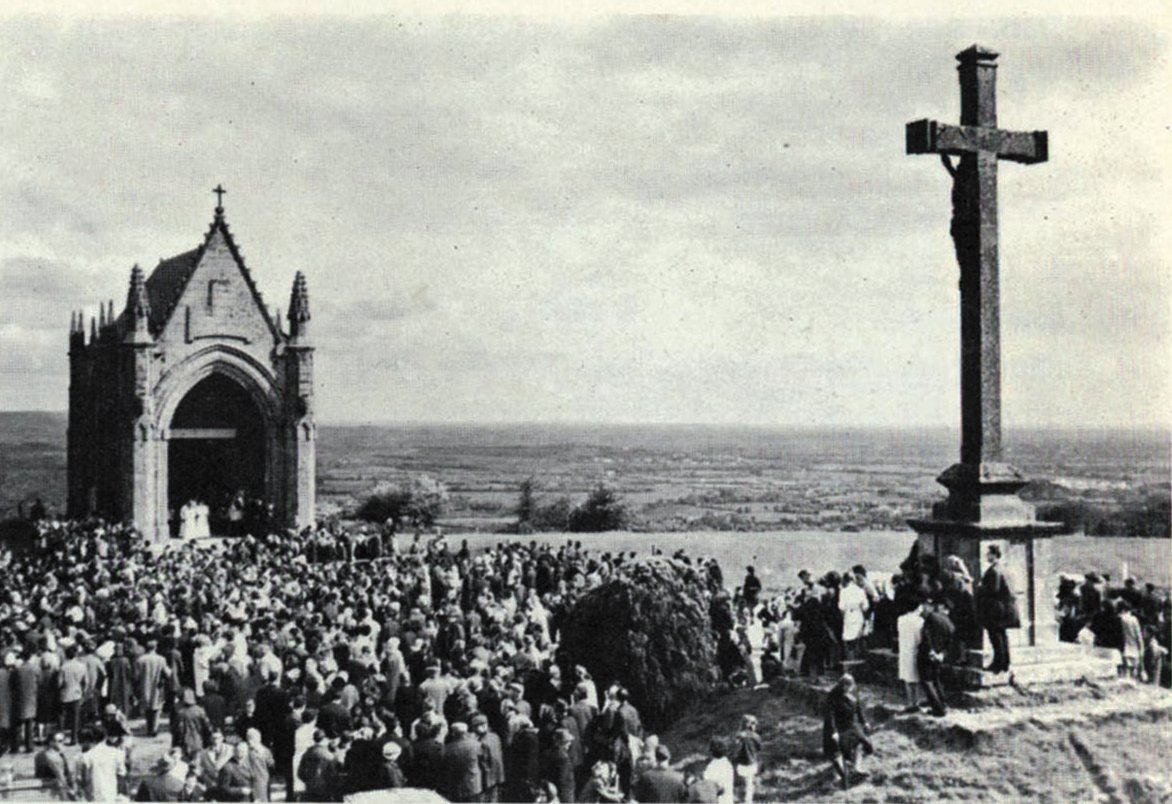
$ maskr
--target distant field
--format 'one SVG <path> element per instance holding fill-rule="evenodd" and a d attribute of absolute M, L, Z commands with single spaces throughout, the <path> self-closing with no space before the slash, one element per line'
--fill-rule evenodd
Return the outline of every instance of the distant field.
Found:
<path fill-rule="evenodd" d="M 874 573 L 892 574 L 907 555 L 916 536 L 910 532 L 883 531 L 852 533 L 808 531 L 777 532 L 735 533 L 710 532 L 666 533 L 540 534 L 522 538 L 556 546 L 569 540 L 581 542 L 595 552 L 635 551 L 644 556 L 654 545 L 669 554 L 682 547 L 691 556 L 715 556 L 726 574 L 726 582 L 731 586 L 741 581 L 746 565 L 753 564 L 767 589 L 774 592 L 797 583 L 796 573 L 804 567 L 817 575 L 861 563 Z M 1067 536 L 1053 539 L 1057 571 L 1108 573 L 1118 579 L 1121 562 L 1127 562 L 1131 575 L 1167 588 L 1172 574 L 1172 539 L 1122 539 Z M 455 544 L 466 538 L 473 551 L 509 538 L 492 534 L 451 535 L 449 541 Z"/>
<path fill-rule="evenodd" d="M 957 458 L 959 436 L 947 428 L 900 429 L 597 425 L 456 425 L 320 426 L 318 445 L 318 498 L 324 510 L 351 509 L 379 482 L 400 483 L 426 473 L 444 483 L 451 497 L 442 524 L 451 531 L 497 531 L 513 520 L 520 483 L 534 477 L 540 502 L 565 497 L 574 505 L 599 481 L 616 488 L 629 508 L 636 529 L 647 531 L 811 532 L 878 531 L 906 532 L 906 518 L 923 515 L 944 492 L 934 479 Z M 1024 493 L 1038 504 L 1076 504 L 1107 512 L 1107 533 L 1167 534 L 1167 502 L 1172 493 L 1172 437 L 1163 430 L 1009 430 L 1006 435 L 1008 458 L 1034 480 Z M 59 509 L 65 501 L 65 415 L 57 413 L 0 413 L 0 518 L 11 516 L 38 496 Z M 1126 511 L 1146 512 L 1163 500 L 1163 517 L 1127 517 Z"/>

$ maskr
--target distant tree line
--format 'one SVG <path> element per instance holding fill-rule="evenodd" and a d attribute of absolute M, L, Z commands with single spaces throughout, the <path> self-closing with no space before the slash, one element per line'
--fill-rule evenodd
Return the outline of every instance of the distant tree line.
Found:
<path fill-rule="evenodd" d="M 429 529 L 446 512 L 449 500 L 448 490 L 443 483 L 425 474 L 397 485 L 382 482 L 376 486 L 355 513 L 355 518 L 365 521 L 389 526 L 395 530 L 405 526 L 417 529 Z"/>
<path fill-rule="evenodd" d="M 536 485 L 533 478 L 528 478 L 521 483 L 516 510 L 516 522 L 507 528 L 510 532 L 519 533 L 542 532 L 600 532 L 627 529 L 630 524 L 630 516 L 627 507 L 615 490 L 600 482 L 591 490 L 584 501 L 574 506 L 569 497 L 563 495 L 543 503 L 536 494 Z"/>
<path fill-rule="evenodd" d="M 1126 503 L 1118 507 L 1107 507 L 1079 500 L 1071 500 L 1039 505 L 1038 515 L 1041 520 L 1063 523 L 1070 532 L 1083 532 L 1092 536 L 1107 536 L 1167 538 L 1172 534 L 1172 501 L 1166 496 L 1153 495 L 1142 501 Z"/>

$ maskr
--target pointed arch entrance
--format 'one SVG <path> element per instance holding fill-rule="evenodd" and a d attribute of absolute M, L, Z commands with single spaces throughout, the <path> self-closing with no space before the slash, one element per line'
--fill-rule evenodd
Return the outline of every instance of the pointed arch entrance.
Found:
<path fill-rule="evenodd" d="M 246 499 L 266 499 L 265 467 L 266 463 L 264 417 L 252 398 L 240 383 L 221 372 L 213 372 L 189 389 L 175 409 L 168 432 L 168 497 L 171 510 L 177 510 L 188 501 L 199 501 L 209 506 L 212 532 L 224 533 L 226 529 L 226 512 L 233 498 L 242 493 Z M 173 534 L 178 530 L 174 519 L 171 524 Z"/>
<path fill-rule="evenodd" d="M 178 514 L 184 504 L 194 499 L 208 505 L 213 533 L 226 533 L 226 509 L 237 492 L 273 505 L 280 512 L 286 497 L 283 469 L 281 393 L 276 378 L 263 365 L 240 350 L 230 346 L 218 345 L 203 349 L 166 372 L 159 387 L 160 404 L 156 410 L 156 426 L 158 433 L 158 532 L 174 534 L 178 533 Z"/>

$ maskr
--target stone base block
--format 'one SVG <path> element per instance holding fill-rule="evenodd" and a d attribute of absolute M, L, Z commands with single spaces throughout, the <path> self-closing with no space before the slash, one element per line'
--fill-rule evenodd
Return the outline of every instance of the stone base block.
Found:
<path fill-rule="evenodd" d="M 991 662 L 992 654 L 973 650 L 968 664 L 946 666 L 942 675 L 945 688 L 957 690 L 974 690 L 1007 685 L 1011 682 L 1021 686 L 1077 681 L 1088 678 L 1097 680 L 1114 679 L 1117 675 L 1118 660 L 1116 653 L 1067 643 L 1059 644 L 1011 649 L 1011 674 L 992 674 L 983 669 Z M 870 683 L 898 685 L 898 654 L 891 649 L 876 649 L 868 652 L 866 678 Z"/>

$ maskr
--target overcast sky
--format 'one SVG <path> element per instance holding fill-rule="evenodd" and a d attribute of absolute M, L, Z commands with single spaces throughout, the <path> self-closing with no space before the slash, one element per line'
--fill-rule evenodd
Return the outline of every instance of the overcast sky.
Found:
<path fill-rule="evenodd" d="M 934 425 L 958 423 L 958 273 L 949 236 L 949 180 L 938 159 L 904 156 L 904 123 L 924 116 L 954 122 L 959 110 L 954 54 L 975 41 L 1001 51 L 998 105 L 1002 127 L 1050 131 L 1050 163 L 1000 169 L 1004 420 L 1009 425 L 1167 425 L 1172 403 L 1170 347 L 1168 37 L 1144 21 L 1056 18 L 985 21 L 616 17 L 569 20 L 388 15 L 360 20 L 0 20 L 0 409 L 65 409 L 69 311 L 112 297 L 122 307 L 129 270 L 195 247 L 210 223 L 216 182 L 227 186 L 227 219 L 268 302 L 285 309 L 294 270 L 308 274 L 317 356 L 319 421 L 556 421 Z"/>

